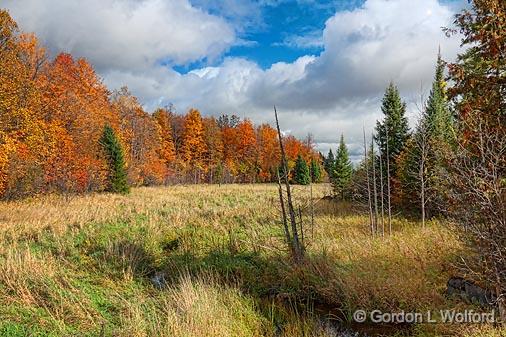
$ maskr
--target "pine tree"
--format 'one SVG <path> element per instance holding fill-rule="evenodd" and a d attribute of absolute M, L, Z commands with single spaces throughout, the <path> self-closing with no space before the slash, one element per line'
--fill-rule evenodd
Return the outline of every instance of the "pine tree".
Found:
<path fill-rule="evenodd" d="M 295 165 L 294 172 L 294 176 L 293 180 L 295 184 L 306 185 L 308 185 L 310 182 L 309 168 L 308 168 L 307 164 L 300 154 L 298 156 Z"/>
<path fill-rule="evenodd" d="M 313 158 L 312 157 L 310 164 L 310 170 L 312 181 L 313 183 L 317 183 L 321 181 L 321 169 L 319 163 Z"/>
<path fill-rule="evenodd" d="M 335 160 L 334 153 L 333 155 L 332 149 L 330 149 L 328 154 L 324 161 L 324 168 L 327 173 L 328 177 L 329 177 L 329 181 L 332 180 L 332 177 Z"/>
<path fill-rule="evenodd" d="M 405 116 L 406 110 L 406 104 L 402 102 L 397 87 L 391 82 L 387 88 L 383 98 L 381 110 L 385 116 L 382 122 L 378 121 L 376 127 L 376 133 L 375 140 L 383 157 L 386 162 L 387 144 L 387 140 L 388 138 L 388 143 L 390 170 L 390 176 L 394 178 L 396 171 L 396 159 L 403 150 L 409 137 L 409 129 L 407 117 Z"/>
<path fill-rule="evenodd" d="M 104 151 L 108 165 L 108 192 L 127 194 L 130 188 L 128 184 L 123 150 L 119 141 L 114 131 L 111 126 L 107 125 L 104 128 L 100 143 Z"/>
<path fill-rule="evenodd" d="M 349 159 L 349 155 L 347 147 L 344 141 L 344 137 L 345 136 L 341 135 L 339 147 L 336 156 L 332 177 L 334 178 L 331 181 L 333 188 L 335 194 L 340 196 L 344 201 L 346 192 L 348 189 L 351 181 L 352 169 L 352 165 Z"/>

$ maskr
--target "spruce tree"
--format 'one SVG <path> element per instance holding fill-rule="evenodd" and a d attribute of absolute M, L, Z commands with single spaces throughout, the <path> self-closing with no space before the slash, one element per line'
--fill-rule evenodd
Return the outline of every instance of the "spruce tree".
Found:
<path fill-rule="evenodd" d="M 444 63 L 438 53 L 435 75 L 431 90 L 423 112 L 422 117 L 404 151 L 398 159 L 397 178 L 401 184 L 404 206 L 417 206 L 419 202 L 419 190 L 420 180 L 423 178 L 426 189 L 425 193 L 428 201 L 426 209 L 429 216 L 436 214 L 439 207 L 444 205 L 445 195 L 449 188 L 447 184 L 448 173 L 446 162 L 452 151 L 452 144 L 454 140 L 454 131 L 453 122 L 445 92 L 444 71 Z M 423 159 L 423 177 L 420 177 L 420 165 Z"/>
<path fill-rule="evenodd" d="M 108 183 L 107 190 L 114 193 L 128 194 L 130 189 L 128 184 L 123 150 L 119 141 L 114 131 L 110 125 L 106 125 L 101 138 L 99 142 L 103 149 L 108 165 Z"/>
<path fill-rule="evenodd" d="M 445 66 L 440 53 L 438 53 L 435 76 L 427 103 L 424 115 L 424 122 L 430 138 L 439 142 L 451 142 L 454 137 L 453 118 L 450 111 L 445 91 L 444 70 Z"/>
<path fill-rule="evenodd" d="M 333 170 L 335 161 L 334 155 L 332 151 L 332 149 L 330 149 L 328 154 L 324 161 L 324 168 L 330 180 L 332 179 Z"/>
<path fill-rule="evenodd" d="M 331 181 L 335 195 L 339 195 L 344 201 L 346 192 L 348 189 L 351 181 L 352 169 L 352 165 L 349 159 L 349 155 L 347 147 L 344 141 L 344 137 L 345 136 L 341 135 L 339 147 L 336 156 L 333 172 L 333 177 Z"/>
<path fill-rule="evenodd" d="M 447 159 L 452 151 L 455 140 L 454 120 L 450 110 L 445 91 L 444 70 L 445 66 L 438 52 L 435 76 L 422 119 L 422 126 L 416 132 L 415 139 L 421 139 L 424 135 L 420 133 L 425 129 L 428 149 L 425 168 L 427 183 L 427 193 L 429 198 L 428 209 L 429 215 L 434 214 L 439 211 L 437 208 L 443 205 L 446 194 L 449 188 L 447 184 L 448 169 L 447 164 Z"/>
<path fill-rule="evenodd" d="M 321 171 L 319 163 L 313 158 L 312 157 L 310 164 L 310 170 L 312 181 L 313 183 L 317 183 L 321 181 Z"/>
<path fill-rule="evenodd" d="M 306 185 L 308 185 L 310 182 L 309 168 L 308 168 L 307 164 L 300 154 L 296 161 L 294 171 L 294 176 L 293 180 L 295 184 Z"/>
<path fill-rule="evenodd" d="M 396 159 L 403 150 L 409 137 L 409 131 L 408 120 L 406 116 L 406 104 L 401 100 L 399 92 L 396 86 L 391 82 L 387 88 L 382 101 L 381 110 L 385 117 L 382 122 L 378 121 L 376 127 L 375 140 L 384 159 L 386 162 L 387 144 L 387 138 L 388 140 L 388 147 L 390 170 L 390 176 L 394 178 L 396 171 Z"/>

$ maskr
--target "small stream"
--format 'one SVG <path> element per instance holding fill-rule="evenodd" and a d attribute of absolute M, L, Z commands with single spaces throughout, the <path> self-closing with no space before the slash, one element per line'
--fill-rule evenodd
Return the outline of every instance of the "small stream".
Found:
<path fill-rule="evenodd" d="M 324 330 L 328 336 L 343 337 L 363 337 L 396 336 L 410 336 L 412 331 L 413 325 L 409 324 L 379 324 L 370 322 L 358 323 L 354 321 L 350 322 L 341 309 L 332 304 L 322 302 L 314 299 L 308 302 L 307 301 L 295 303 L 291 301 L 282 300 L 274 294 L 259 299 L 260 306 L 270 307 L 274 303 L 277 308 L 287 312 L 290 312 L 297 316 L 297 314 L 308 315 L 310 318 L 318 321 L 320 328 Z M 167 286 L 167 282 L 163 273 L 157 273 L 150 278 L 151 283 L 158 289 L 161 290 Z M 283 326 L 281 325 L 276 328 L 277 335 L 281 335 L 283 331 Z"/>

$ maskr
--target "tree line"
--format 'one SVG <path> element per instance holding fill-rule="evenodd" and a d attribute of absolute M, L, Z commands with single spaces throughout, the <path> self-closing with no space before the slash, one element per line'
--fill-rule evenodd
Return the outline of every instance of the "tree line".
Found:
<path fill-rule="evenodd" d="M 203 117 L 197 109 L 190 109 L 186 114 L 177 114 L 171 106 L 159 108 L 150 115 L 126 87 L 110 92 L 101 81 L 90 64 L 84 59 L 75 59 L 69 54 L 61 53 L 51 60 L 34 35 L 21 32 L 7 11 L 0 10 L 0 198 L 8 199 L 55 192 L 76 193 L 107 190 L 127 191 L 129 186 L 181 183 L 271 182 L 276 180 L 276 171 L 280 164 L 280 154 L 277 144 L 277 131 L 268 124 L 255 126 L 250 120 L 235 116 Z M 319 157 L 310 138 L 302 141 L 288 135 L 284 139 L 291 179 L 297 161 L 319 168 Z"/>

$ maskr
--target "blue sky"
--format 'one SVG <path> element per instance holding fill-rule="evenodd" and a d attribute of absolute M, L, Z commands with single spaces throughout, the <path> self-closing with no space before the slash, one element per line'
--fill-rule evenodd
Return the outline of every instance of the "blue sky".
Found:
<path fill-rule="evenodd" d="M 240 38 L 244 40 L 244 44 L 233 46 L 221 57 L 239 57 L 251 60 L 257 63 L 261 68 L 266 69 L 276 62 L 292 62 L 302 56 L 309 54 L 319 54 L 323 49 L 321 42 L 321 36 L 327 19 L 331 17 L 336 11 L 352 10 L 362 5 L 365 0 L 314 1 L 292 1 L 273 1 L 258 5 L 255 13 L 251 13 L 252 16 L 259 15 L 259 18 L 244 16 L 245 21 L 253 20 L 242 25 L 246 24 L 248 29 L 239 33 Z M 183 65 L 178 65 L 174 67 L 177 71 L 184 73 L 206 65 L 213 65 L 218 64 L 220 60 L 202 60 Z M 225 11 L 221 6 L 217 7 L 205 2 L 196 0 L 191 2 L 196 6 L 200 7 L 216 15 L 222 15 Z"/>
<path fill-rule="evenodd" d="M 172 102 L 180 113 L 195 107 L 205 115 L 235 114 L 258 123 L 273 122 L 272 106 L 277 105 L 283 130 L 301 138 L 312 133 L 320 151 L 326 152 L 335 146 L 343 133 L 353 158 L 360 158 L 362 150 L 362 126 L 369 135 L 377 120 L 382 118 L 380 107 L 385 88 L 391 80 L 397 85 L 408 108 L 408 116 L 412 122 L 417 114 L 416 104 L 421 94 L 427 95 L 433 76 L 437 51 L 440 46 L 443 58 L 451 62 L 460 51 L 460 36 L 447 38 L 440 27 L 451 27 L 456 12 L 468 3 L 464 0 L 346 0 L 336 1 L 297 0 L 137 0 L 2 0 L 1 5 L 8 9 L 23 31 L 36 33 L 52 56 L 64 51 L 88 59 L 111 90 L 127 85 L 149 111 Z"/>

